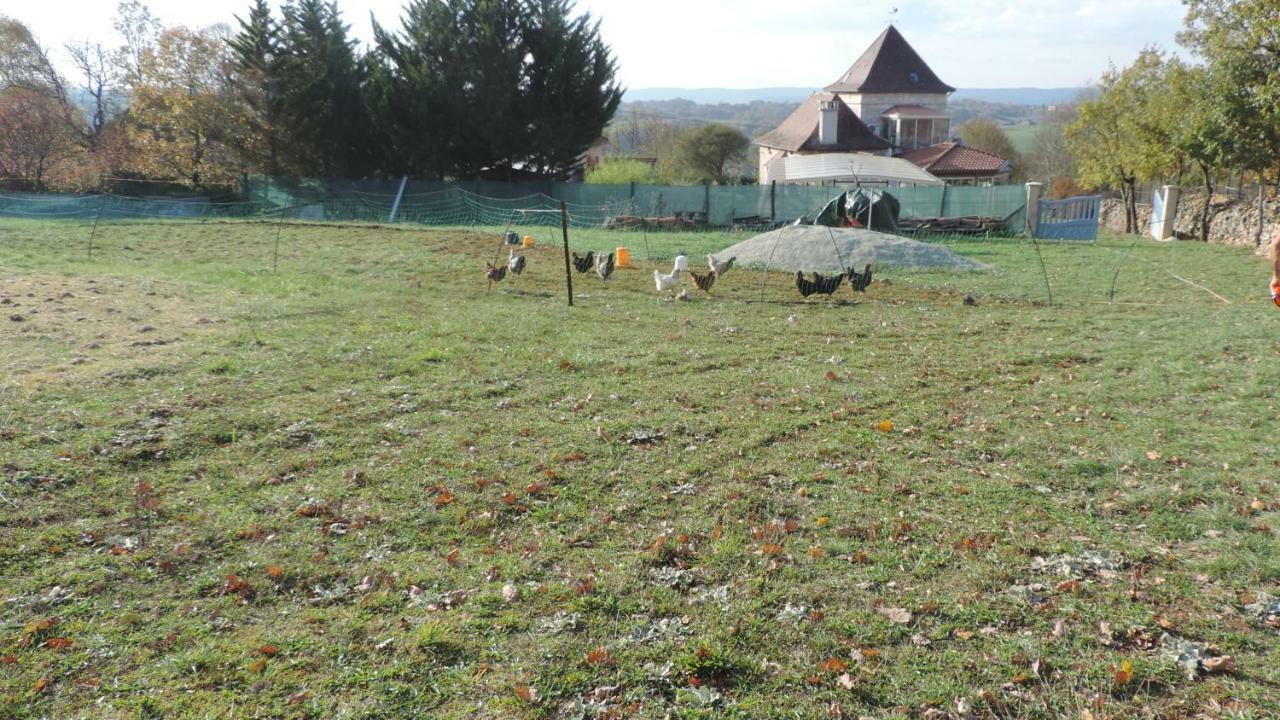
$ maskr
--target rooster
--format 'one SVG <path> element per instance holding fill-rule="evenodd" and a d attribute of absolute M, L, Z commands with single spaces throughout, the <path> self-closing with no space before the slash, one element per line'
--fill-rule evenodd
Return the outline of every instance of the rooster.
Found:
<path fill-rule="evenodd" d="M 719 275 L 713 271 L 705 275 L 700 275 L 699 273 L 690 271 L 690 275 L 694 284 L 698 289 L 710 294 L 711 289 Z"/>
<path fill-rule="evenodd" d="M 579 256 L 576 252 L 572 253 L 573 263 L 575 269 L 580 273 L 585 273 L 591 270 L 595 265 L 595 258 L 594 251 L 588 251 L 585 256 Z"/>
<path fill-rule="evenodd" d="M 496 266 L 492 263 L 486 262 L 486 270 L 485 275 L 490 284 L 501 282 L 506 276 L 507 270 L 507 266 Z"/>
<path fill-rule="evenodd" d="M 717 261 L 714 256 L 709 254 L 707 258 L 709 269 L 715 276 L 720 276 L 728 272 L 736 261 L 736 257 L 731 257 L 727 260 L 723 261 Z"/>
<path fill-rule="evenodd" d="M 607 281 L 614 271 L 614 253 L 610 253 L 609 255 L 598 258 L 595 269 L 597 274 L 603 281 Z"/>
<path fill-rule="evenodd" d="M 514 276 L 519 275 L 523 272 L 526 266 L 526 260 L 525 256 L 516 254 L 514 250 L 510 250 L 507 266 L 508 271 Z"/>
<path fill-rule="evenodd" d="M 796 285 L 802 296 L 807 298 L 815 294 L 821 294 L 830 295 L 837 291 L 845 276 L 841 274 L 829 277 L 814 273 L 812 281 L 806 280 L 802 272 L 797 271 L 796 278 Z"/>
<path fill-rule="evenodd" d="M 872 271 L 871 266 L 869 263 L 862 273 L 858 273 L 855 268 L 850 268 L 845 274 L 852 290 L 865 293 L 872 280 Z"/>

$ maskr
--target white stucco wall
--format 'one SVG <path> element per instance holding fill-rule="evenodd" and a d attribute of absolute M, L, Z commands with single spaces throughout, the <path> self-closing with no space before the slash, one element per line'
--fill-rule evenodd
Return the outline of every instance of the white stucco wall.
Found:
<path fill-rule="evenodd" d="M 881 134 L 882 115 L 896 105 L 918 105 L 942 114 L 949 114 L 947 107 L 948 95 L 943 93 L 931 94 L 910 94 L 906 93 L 888 94 L 855 94 L 839 93 L 841 97 L 866 125 L 875 127 L 877 134 Z"/>

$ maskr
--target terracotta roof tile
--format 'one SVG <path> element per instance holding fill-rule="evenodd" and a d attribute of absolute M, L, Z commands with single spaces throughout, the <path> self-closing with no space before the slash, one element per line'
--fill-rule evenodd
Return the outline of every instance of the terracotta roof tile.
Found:
<path fill-rule="evenodd" d="M 898 155 L 936 176 L 941 177 L 960 175 L 998 175 L 1007 169 L 1008 160 L 997 155 L 951 142 L 947 142 L 918 149 Z"/>

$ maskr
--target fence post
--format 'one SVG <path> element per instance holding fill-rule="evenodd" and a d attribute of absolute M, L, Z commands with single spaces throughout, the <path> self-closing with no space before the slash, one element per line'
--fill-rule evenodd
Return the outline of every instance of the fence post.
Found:
<path fill-rule="evenodd" d="M 402 177 L 400 185 L 388 218 L 388 223 L 394 223 L 405 191 L 408 179 L 407 175 Z"/>
<path fill-rule="evenodd" d="M 570 257 L 568 227 L 569 223 L 566 203 L 562 200 L 560 203 L 560 208 L 563 239 L 563 251 L 565 267 L 568 306 L 573 308 L 573 299 L 572 276 L 570 265 Z"/>
<path fill-rule="evenodd" d="M 636 188 L 636 182 L 631 180 L 630 184 L 629 199 L 634 200 Z"/>
<path fill-rule="evenodd" d="M 1035 236 L 1038 225 L 1039 215 L 1039 204 L 1042 193 L 1043 184 L 1036 182 L 1028 182 L 1026 186 L 1026 223 L 1025 232 L 1035 238 Z"/>
<path fill-rule="evenodd" d="M 771 180 L 770 185 L 770 217 L 771 223 L 775 223 L 777 221 L 776 216 L 776 194 L 777 180 Z"/>
<path fill-rule="evenodd" d="M 1181 188 L 1176 186 L 1168 185 L 1162 187 L 1163 201 L 1161 217 L 1152 217 L 1153 225 L 1159 223 L 1158 231 L 1155 235 L 1155 240 L 1167 240 L 1175 235 L 1175 226 L 1180 198 Z"/>
<path fill-rule="evenodd" d="M 704 182 L 704 197 L 703 212 L 707 226 L 710 226 L 711 222 L 711 215 L 710 211 L 711 199 L 711 184 L 709 180 Z"/>

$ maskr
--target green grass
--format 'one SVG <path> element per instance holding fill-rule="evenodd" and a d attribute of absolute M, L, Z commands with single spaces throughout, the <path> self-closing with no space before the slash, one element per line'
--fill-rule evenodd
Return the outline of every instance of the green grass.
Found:
<path fill-rule="evenodd" d="M 1025 156 L 1034 146 L 1036 138 L 1044 129 L 1043 125 L 1028 123 L 1021 123 L 1016 125 L 1004 126 L 1002 129 L 1019 154 Z"/>
<path fill-rule="evenodd" d="M 576 307 L 565 308 L 560 248 L 540 239 L 525 275 L 487 291 L 480 266 L 497 251 L 497 233 L 292 225 L 282 228 L 278 272 L 271 273 L 275 227 L 249 224 L 105 225 L 86 260 L 87 226 L 0 223 L 0 415 L 0 717 L 556 718 L 560 717 L 715 718 L 937 717 L 931 709 L 984 717 L 1213 717 L 1270 718 L 1280 712 L 1278 635 L 1246 612 L 1248 594 L 1279 593 L 1277 389 L 1280 379 L 1280 314 L 1265 296 L 1265 264 L 1239 249 L 1127 241 L 1041 246 L 1056 304 L 1049 306 L 1035 247 L 1021 241 L 955 242 L 950 247 L 997 268 L 977 275 L 882 270 L 867 295 L 801 302 L 785 276 L 738 269 L 688 303 L 655 298 L 644 260 L 608 282 L 575 275 Z M 1216 645 L 1237 670 L 1189 680 L 1155 646 L 1164 632 Z M 1039 559 L 1110 552 L 1119 566 L 1071 579 L 1036 569 Z M 638 247 L 633 233 L 574 233 L 574 248 Z M 666 235 L 660 247 L 695 252 L 733 237 Z M 1117 685 L 1114 670 L 1128 660 L 1134 680 Z"/>

